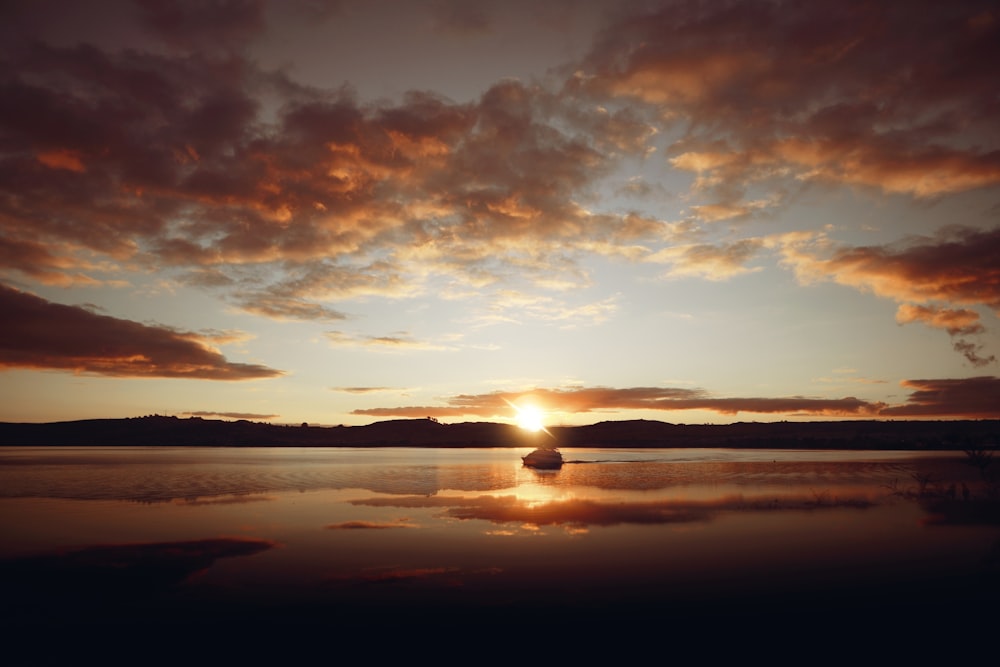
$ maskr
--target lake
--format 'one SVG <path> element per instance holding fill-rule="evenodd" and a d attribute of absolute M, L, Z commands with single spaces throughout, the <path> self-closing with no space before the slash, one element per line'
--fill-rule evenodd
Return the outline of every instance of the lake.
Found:
<path fill-rule="evenodd" d="M 0 552 L 5 626 L 24 633 L 85 628 L 267 628 L 271 631 L 321 627 L 349 633 L 351 628 L 509 628 L 544 622 L 564 633 L 629 628 L 644 623 L 673 628 L 851 625 L 890 621 L 966 633 L 997 620 L 1000 521 L 983 476 L 962 453 L 918 452 L 665 449 L 563 449 L 567 463 L 558 471 L 535 471 L 520 464 L 527 449 L 52 447 L 0 447 Z"/>

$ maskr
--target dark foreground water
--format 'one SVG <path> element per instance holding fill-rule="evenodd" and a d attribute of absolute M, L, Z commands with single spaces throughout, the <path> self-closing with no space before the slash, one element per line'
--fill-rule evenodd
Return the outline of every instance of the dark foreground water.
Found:
<path fill-rule="evenodd" d="M 855 637 L 893 637 L 911 648 L 932 637 L 945 637 L 959 654 L 995 628 L 1000 608 L 1000 517 L 983 476 L 961 453 L 690 450 L 563 450 L 568 463 L 558 472 L 539 472 L 521 467 L 522 449 L 431 449 L 143 448 L 0 448 L 0 603 L 9 644 L 29 637 L 26 664 L 40 664 L 68 638 L 112 647 L 135 635 L 166 650 L 185 637 L 221 638 L 252 654 L 256 643 L 281 637 L 291 648 L 304 639 L 330 643 L 333 655 L 360 642 L 376 653 L 422 638 L 486 637 L 503 647 L 516 642 L 633 647 L 643 638 L 658 643 L 709 637 L 699 650 L 722 650 L 737 631 L 757 639 L 752 652 L 774 650 L 804 631 L 834 647 Z"/>

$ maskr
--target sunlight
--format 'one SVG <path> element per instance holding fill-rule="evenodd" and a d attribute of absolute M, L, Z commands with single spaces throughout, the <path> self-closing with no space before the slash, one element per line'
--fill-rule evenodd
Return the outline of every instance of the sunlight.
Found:
<path fill-rule="evenodd" d="M 516 413 L 516 423 L 521 428 L 531 432 L 537 432 L 545 429 L 544 420 L 544 413 L 537 407 L 529 404 L 525 406 L 520 406 L 514 405 Z"/>

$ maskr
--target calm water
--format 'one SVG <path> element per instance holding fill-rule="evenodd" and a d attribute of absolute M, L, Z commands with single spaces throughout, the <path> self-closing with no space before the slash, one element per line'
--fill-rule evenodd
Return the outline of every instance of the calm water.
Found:
<path fill-rule="evenodd" d="M 563 450 L 568 463 L 558 472 L 539 472 L 521 467 L 519 449 L 424 449 L 144 448 L 0 448 L 0 525 L 5 617 L 25 627 L 156 619 L 303 624 L 382 621 L 403 624 L 490 618 L 516 620 L 537 616 L 580 624 L 589 619 L 741 619 L 826 614 L 844 618 L 913 612 L 916 605 L 945 605 L 954 611 L 992 599 L 995 614 L 1000 530 L 995 513 L 980 511 L 987 493 L 978 470 L 966 464 L 962 453 L 690 450 Z"/>

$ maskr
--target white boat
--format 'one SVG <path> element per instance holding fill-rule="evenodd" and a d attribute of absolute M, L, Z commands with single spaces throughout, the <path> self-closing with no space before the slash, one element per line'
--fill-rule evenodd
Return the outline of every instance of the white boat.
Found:
<path fill-rule="evenodd" d="M 555 448 L 543 448 L 536 449 L 523 457 L 522 458 L 523 466 L 533 468 L 551 470 L 561 468 L 564 462 L 561 453 Z"/>

